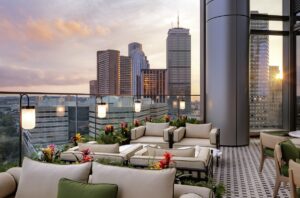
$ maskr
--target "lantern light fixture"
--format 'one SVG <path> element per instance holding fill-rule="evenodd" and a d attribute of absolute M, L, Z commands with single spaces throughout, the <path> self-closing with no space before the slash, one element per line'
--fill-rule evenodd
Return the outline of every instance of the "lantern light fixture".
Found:
<path fill-rule="evenodd" d="M 180 105 L 179 105 L 181 110 L 184 110 L 185 108 L 185 103 L 184 99 L 181 99 L 180 101 Z"/>
<path fill-rule="evenodd" d="M 141 112 L 141 101 L 140 100 L 136 100 L 134 104 L 135 108 L 135 112 Z"/>

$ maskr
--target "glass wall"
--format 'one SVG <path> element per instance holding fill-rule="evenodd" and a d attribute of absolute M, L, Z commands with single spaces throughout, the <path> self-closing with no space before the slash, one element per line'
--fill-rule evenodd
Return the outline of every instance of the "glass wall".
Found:
<path fill-rule="evenodd" d="M 283 91 L 285 77 L 284 76 L 284 71 L 288 65 L 288 57 L 284 51 L 286 50 L 285 45 L 288 40 L 288 20 L 283 18 L 284 13 L 285 2 L 281 0 L 250 0 L 251 17 L 250 26 L 251 34 L 249 44 L 249 114 L 250 130 L 254 131 L 268 129 L 280 129 L 284 128 L 283 118 L 284 116 L 283 100 L 284 90 Z"/>

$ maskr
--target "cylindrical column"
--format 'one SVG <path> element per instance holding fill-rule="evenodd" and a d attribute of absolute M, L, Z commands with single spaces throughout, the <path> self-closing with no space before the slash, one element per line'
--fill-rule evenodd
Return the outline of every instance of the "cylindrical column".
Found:
<path fill-rule="evenodd" d="M 249 0 L 206 0 L 206 90 L 206 114 L 207 122 L 211 122 L 215 126 L 221 129 L 221 145 L 228 146 L 241 146 L 249 144 L 249 119 L 248 86 L 249 82 L 248 71 L 248 60 L 249 30 Z"/>

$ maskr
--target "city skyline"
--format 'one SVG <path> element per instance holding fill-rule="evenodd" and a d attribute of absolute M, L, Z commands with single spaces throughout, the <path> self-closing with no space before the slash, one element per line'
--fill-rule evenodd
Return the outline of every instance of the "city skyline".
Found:
<path fill-rule="evenodd" d="M 145 0 L 137 1 L 125 0 L 112 3 L 106 0 L 102 1 L 76 2 L 77 3 L 55 1 L 50 3 L 41 3 L 33 1 L 23 2 L 17 1 L 4 2 L 0 3 L 0 30 L 2 47 L 0 47 L 0 90 L 5 91 L 35 91 L 46 90 L 50 92 L 89 92 L 89 81 L 96 78 L 96 66 L 95 55 L 97 50 L 118 49 L 121 54 L 127 54 L 127 45 L 132 42 L 137 42 L 141 43 L 153 69 L 166 68 L 166 48 L 165 44 L 168 30 L 176 25 L 178 11 L 180 18 L 180 26 L 190 28 L 192 37 L 192 94 L 200 94 L 200 81 L 199 77 L 200 69 L 199 61 L 200 35 L 199 13 L 200 7 L 199 2 L 192 0 L 188 2 L 180 0 L 172 1 L 168 0 L 164 1 L 155 0 L 150 2 Z M 120 15 L 125 16 L 120 19 Z"/>

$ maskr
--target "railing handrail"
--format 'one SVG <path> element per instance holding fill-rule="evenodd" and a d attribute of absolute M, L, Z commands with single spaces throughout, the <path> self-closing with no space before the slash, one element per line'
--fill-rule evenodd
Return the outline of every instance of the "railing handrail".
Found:
<path fill-rule="evenodd" d="M 4 91 L 0 91 L 0 94 L 5 94 L 9 95 L 18 94 L 18 95 L 22 94 L 39 95 L 65 95 L 72 96 L 70 95 L 77 96 L 75 95 L 90 96 L 99 96 L 97 97 L 104 96 L 128 96 L 135 97 L 148 96 L 146 97 L 153 96 L 187 96 L 200 96 L 200 94 L 180 95 L 120 95 L 102 94 L 98 94 L 80 93 L 74 93 L 56 92 L 20 92 Z"/>

